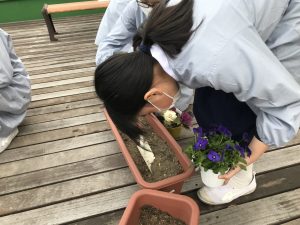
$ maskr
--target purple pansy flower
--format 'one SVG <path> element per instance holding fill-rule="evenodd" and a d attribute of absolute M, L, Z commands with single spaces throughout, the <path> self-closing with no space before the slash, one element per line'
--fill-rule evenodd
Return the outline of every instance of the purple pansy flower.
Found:
<path fill-rule="evenodd" d="M 194 145 L 194 149 L 197 150 L 204 150 L 206 147 L 208 143 L 208 140 L 204 138 L 199 138 L 195 144 Z"/>
<path fill-rule="evenodd" d="M 225 136 L 230 137 L 232 136 L 232 133 L 225 127 L 221 125 L 220 124 L 217 128 L 218 133 L 219 132 Z"/>
<path fill-rule="evenodd" d="M 195 134 L 199 135 L 197 136 L 202 136 L 203 135 L 203 131 L 201 127 L 197 127 L 199 128 L 193 128 L 194 135 Z"/>
<path fill-rule="evenodd" d="M 247 132 L 243 133 L 243 134 L 242 138 L 245 143 L 248 144 L 250 143 L 250 137 L 248 133 Z"/>
<path fill-rule="evenodd" d="M 239 151 L 241 156 L 244 158 L 245 158 L 245 149 L 239 145 L 235 145 L 235 148 Z"/>
<path fill-rule="evenodd" d="M 227 150 L 231 150 L 229 151 L 233 150 L 233 148 L 230 144 L 226 144 L 225 149 Z"/>
<path fill-rule="evenodd" d="M 210 161 L 215 162 L 219 162 L 221 158 L 221 156 L 216 152 L 212 150 L 210 150 L 207 156 Z"/>

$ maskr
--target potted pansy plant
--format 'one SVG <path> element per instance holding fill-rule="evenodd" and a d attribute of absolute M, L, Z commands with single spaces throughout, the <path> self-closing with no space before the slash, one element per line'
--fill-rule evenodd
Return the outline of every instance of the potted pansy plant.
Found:
<path fill-rule="evenodd" d="M 217 177 L 224 174 L 231 169 L 236 168 L 238 165 L 241 169 L 246 170 L 246 162 L 245 157 L 251 155 L 251 152 L 248 146 L 249 139 L 246 133 L 243 138 L 239 143 L 231 138 L 231 133 L 228 129 L 223 126 L 218 126 L 211 129 L 207 130 L 202 129 L 201 127 L 195 128 L 193 130 L 195 137 L 194 142 L 185 149 L 185 151 L 190 159 L 194 163 L 195 167 L 200 168 L 201 178 L 204 184 L 209 187 L 217 187 L 223 185 L 224 180 Z"/>
<path fill-rule="evenodd" d="M 176 109 L 177 108 L 174 108 L 167 110 L 162 113 L 158 115 L 159 120 L 161 121 L 169 132 L 174 138 L 174 139 L 178 139 L 180 136 L 181 131 L 182 127 L 187 128 L 187 129 L 192 127 L 192 124 L 193 116 L 191 112 L 182 112 Z"/>

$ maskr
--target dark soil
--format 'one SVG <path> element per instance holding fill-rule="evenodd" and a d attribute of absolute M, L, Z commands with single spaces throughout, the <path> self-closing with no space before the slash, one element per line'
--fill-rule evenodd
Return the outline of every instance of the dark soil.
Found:
<path fill-rule="evenodd" d="M 150 182 L 156 182 L 172 176 L 179 175 L 177 174 L 183 173 L 183 169 L 177 159 L 175 155 L 166 142 L 162 139 L 155 133 L 153 131 L 146 121 L 143 117 L 141 120 L 145 134 L 143 135 L 145 140 L 148 142 L 154 154 L 155 159 L 151 165 L 152 174 L 148 168 L 135 143 L 124 134 L 121 133 L 121 135 L 125 143 L 125 144 L 129 151 L 141 174 L 145 181 Z"/>
<path fill-rule="evenodd" d="M 151 206 L 144 206 L 141 211 L 139 225 L 185 225 L 187 224 L 182 221 L 173 217 L 167 213 L 155 208 Z"/>

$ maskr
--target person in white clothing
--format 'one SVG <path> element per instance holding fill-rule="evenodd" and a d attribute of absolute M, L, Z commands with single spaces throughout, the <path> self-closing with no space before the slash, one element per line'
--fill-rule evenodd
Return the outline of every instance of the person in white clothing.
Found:
<path fill-rule="evenodd" d="M 251 135 L 249 147 L 252 151 L 252 155 L 246 158 L 248 165 L 247 171 L 240 172 L 240 167 L 232 170 L 219 178 L 225 179 L 227 184 L 217 188 L 202 187 L 198 192 L 199 199 L 210 204 L 223 204 L 254 191 L 256 187 L 255 177 L 252 172 L 252 166 L 270 146 L 282 146 L 296 136 L 300 125 L 300 0 L 196 0 L 168 1 L 163 0 L 154 7 L 147 20 L 138 30 L 133 39 L 134 52 L 113 55 L 97 66 L 95 74 L 95 86 L 97 95 L 102 99 L 110 115 L 117 127 L 133 139 L 137 139 L 141 131 L 136 122 L 136 116 L 167 109 L 177 101 L 180 95 L 180 83 L 196 90 L 194 101 L 194 114 L 199 125 L 206 128 L 211 124 L 221 124 L 230 129 L 234 137 L 240 137 L 245 131 Z"/>
<path fill-rule="evenodd" d="M 4 151 L 9 145 L 13 139 L 18 133 L 18 126 L 23 120 L 26 114 L 27 109 L 31 98 L 31 87 L 29 77 L 22 62 L 15 53 L 13 46 L 12 41 L 10 37 L 4 30 L 0 29 L 0 153 Z"/>

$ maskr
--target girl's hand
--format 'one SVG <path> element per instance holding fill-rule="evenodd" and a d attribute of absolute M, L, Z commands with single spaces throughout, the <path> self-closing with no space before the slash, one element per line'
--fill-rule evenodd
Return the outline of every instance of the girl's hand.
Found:
<path fill-rule="evenodd" d="M 240 167 L 236 167 L 236 168 L 229 171 L 225 174 L 223 175 L 221 175 L 217 178 L 221 179 L 224 179 L 225 180 L 224 185 L 228 183 L 231 178 L 239 172 L 240 172 L 241 168 Z"/>
<path fill-rule="evenodd" d="M 250 141 L 249 148 L 250 148 L 252 152 L 250 158 L 248 157 L 245 158 L 247 165 L 249 165 L 257 161 L 266 150 L 267 152 L 268 147 L 267 145 L 260 141 L 255 137 L 254 136 L 251 142 Z M 219 179 L 223 179 L 225 180 L 225 184 L 227 184 L 229 180 L 241 170 L 242 169 L 238 167 L 236 168 L 231 170 L 226 173 L 227 174 L 221 175 L 220 174 Z"/>

